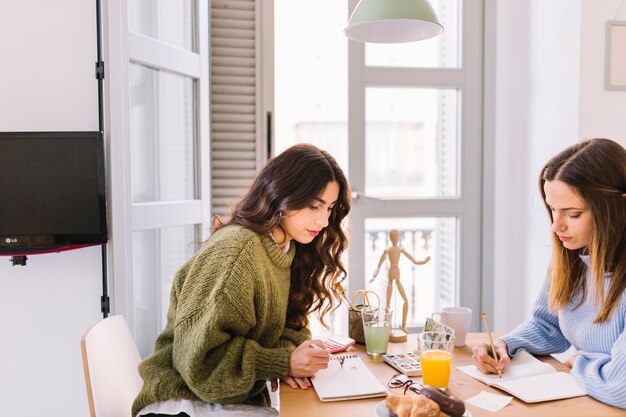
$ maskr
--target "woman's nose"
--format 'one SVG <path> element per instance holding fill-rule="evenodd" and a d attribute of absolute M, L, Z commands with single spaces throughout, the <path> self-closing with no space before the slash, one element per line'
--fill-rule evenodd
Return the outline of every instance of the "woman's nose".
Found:
<path fill-rule="evenodd" d="M 551 227 L 553 232 L 559 232 L 565 230 L 565 225 L 562 221 L 560 217 L 561 216 L 554 215 L 553 220 L 552 227 Z"/>
<path fill-rule="evenodd" d="M 328 224 L 329 223 L 328 218 L 330 216 L 322 215 L 320 216 L 318 216 L 315 222 L 316 222 L 316 224 L 322 227 L 326 227 Z"/>

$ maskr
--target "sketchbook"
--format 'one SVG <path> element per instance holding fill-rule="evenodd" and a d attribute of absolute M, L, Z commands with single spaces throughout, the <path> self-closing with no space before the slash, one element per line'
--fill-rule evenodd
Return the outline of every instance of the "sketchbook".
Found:
<path fill-rule="evenodd" d="M 559 372 L 552 366 L 539 360 L 526 351 L 522 350 L 514 356 L 506 368 L 501 378 L 496 374 L 483 374 L 475 365 L 463 366 L 456 368 L 462 372 L 486 384 L 503 390 L 528 403 L 547 401 L 587 395 L 584 390 L 569 373 Z"/>
<path fill-rule="evenodd" d="M 365 363 L 356 355 L 337 355 L 331 357 L 329 361 L 328 368 L 319 370 L 311 381 L 315 389 L 320 400 L 324 402 L 331 401 L 337 401 L 386 396 L 387 392 L 386 388 L 373 374 L 367 367 Z"/>

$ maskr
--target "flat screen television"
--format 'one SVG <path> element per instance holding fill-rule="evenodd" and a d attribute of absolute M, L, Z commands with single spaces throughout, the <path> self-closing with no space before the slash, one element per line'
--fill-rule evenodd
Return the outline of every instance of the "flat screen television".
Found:
<path fill-rule="evenodd" d="M 21 255 L 61 251 L 86 246 L 103 244 L 107 242 L 104 153 L 102 132 L 0 132 L 0 255 Z"/>

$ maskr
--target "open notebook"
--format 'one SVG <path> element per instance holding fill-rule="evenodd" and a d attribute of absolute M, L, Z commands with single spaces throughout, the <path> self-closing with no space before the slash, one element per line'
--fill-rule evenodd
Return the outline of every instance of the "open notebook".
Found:
<path fill-rule="evenodd" d="M 381 383 L 378 380 L 357 355 L 338 355 L 336 356 L 331 356 L 328 367 L 317 372 L 311 381 L 321 401 L 336 401 L 383 396 L 387 395 L 386 387 Z M 343 368 L 341 365 L 341 358 L 343 358 Z"/>
<path fill-rule="evenodd" d="M 523 350 L 516 354 L 506 368 L 501 378 L 496 374 L 483 374 L 475 365 L 461 366 L 456 369 L 486 384 L 503 390 L 528 403 L 539 402 L 586 395 L 586 393 L 578 384 L 570 374 L 565 372 L 559 372 L 552 366 L 539 360 L 526 351 Z"/>

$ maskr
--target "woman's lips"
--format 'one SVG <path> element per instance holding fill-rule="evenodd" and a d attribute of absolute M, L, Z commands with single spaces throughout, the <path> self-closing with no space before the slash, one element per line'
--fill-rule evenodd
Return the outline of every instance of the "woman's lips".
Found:
<path fill-rule="evenodd" d="M 563 236 L 558 236 L 561 241 L 564 242 L 568 241 L 572 239 L 571 237 Z"/>
<path fill-rule="evenodd" d="M 314 237 L 318 235 L 320 231 L 312 230 L 307 229 L 308 233 L 312 236 Z"/>

